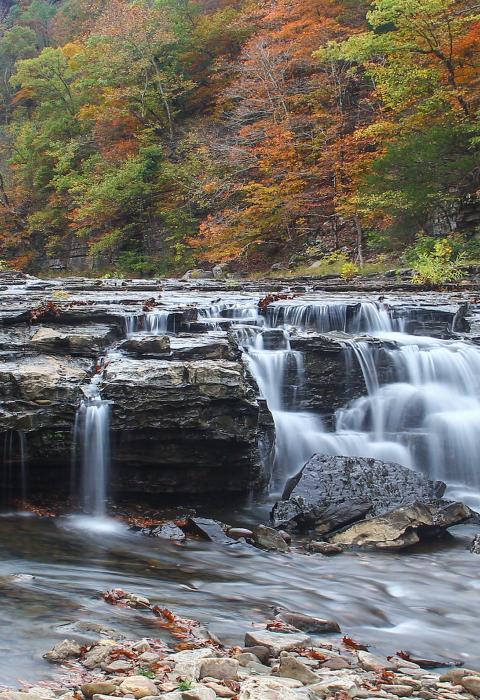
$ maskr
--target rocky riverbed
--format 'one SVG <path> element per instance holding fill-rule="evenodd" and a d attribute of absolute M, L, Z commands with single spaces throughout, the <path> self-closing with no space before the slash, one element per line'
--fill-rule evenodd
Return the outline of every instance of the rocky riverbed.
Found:
<path fill-rule="evenodd" d="M 469 700 L 480 696 L 480 671 L 463 667 L 462 661 L 446 663 L 435 659 L 416 658 L 403 649 L 385 658 L 369 651 L 368 646 L 346 635 L 340 637 L 340 628 L 336 622 L 282 609 L 263 625 L 253 623 L 245 636 L 243 646 L 228 647 L 196 621 L 180 617 L 170 610 L 151 603 L 148 598 L 119 589 L 103 593 L 104 603 L 124 608 L 126 612 L 136 610 L 153 616 L 157 625 L 168 633 L 174 643 L 157 638 L 126 639 L 116 631 L 94 623 L 84 626 L 84 632 L 92 631 L 102 638 L 82 645 L 74 639 L 64 639 L 43 655 L 45 659 L 58 667 L 54 680 L 37 685 L 25 684 L 21 690 L 0 692 L 0 700 L 53 700 L 58 697 L 67 700 L 104 700 L 115 697 L 173 700 L 215 700 L 220 697 L 241 700 L 302 700 L 364 698 L 384 698 L 388 700 L 411 697 L 427 700 Z"/>

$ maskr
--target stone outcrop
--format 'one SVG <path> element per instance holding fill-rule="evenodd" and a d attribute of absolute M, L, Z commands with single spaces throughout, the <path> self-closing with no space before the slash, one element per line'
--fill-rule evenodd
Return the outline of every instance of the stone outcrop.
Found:
<path fill-rule="evenodd" d="M 473 513 L 467 506 L 461 503 L 453 503 L 446 505 L 423 504 L 417 502 L 393 510 L 381 516 L 358 522 L 349 527 L 345 530 L 332 536 L 331 541 L 336 544 L 356 547 L 394 550 L 401 549 L 417 544 L 421 539 L 439 535 L 452 526 L 460 524 L 472 517 Z"/>
<path fill-rule="evenodd" d="M 325 534 L 357 520 L 368 514 L 373 515 L 384 513 L 397 506 L 418 501 L 430 502 L 440 498 L 445 490 L 445 483 L 430 481 L 420 474 L 398 464 L 382 462 L 371 458 L 345 457 L 314 455 L 294 478 L 288 482 L 281 500 L 275 504 L 272 514 L 274 524 L 309 529 L 315 528 L 317 533 Z"/>

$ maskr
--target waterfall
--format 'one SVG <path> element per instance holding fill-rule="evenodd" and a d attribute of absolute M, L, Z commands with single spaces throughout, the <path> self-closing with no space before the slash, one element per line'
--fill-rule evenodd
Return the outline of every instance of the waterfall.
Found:
<path fill-rule="evenodd" d="M 146 314 L 144 322 L 144 329 L 149 333 L 155 335 L 163 335 L 167 334 L 169 327 L 170 312 L 163 310 L 154 310 Z"/>
<path fill-rule="evenodd" d="M 395 314 L 382 303 L 367 302 L 351 305 L 341 303 L 325 304 L 286 302 L 274 302 L 266 311 L 267 328 L 283 328 L 285 343 L 281 349 L 265 349 L 262 333 L 241 333 L 248 364 L 273 415 L 276 434 L 274 478 L 278 483 L 296 472 L 314 452 L 333 455 L 366 456 L 399 463 L 424 472 L 430 477 L 463 484 L 480 490 L 480 348 L 467 342 L 408 335 L 404 331 L 408 318 L 408 311 L 397 309 Z M 289 334 L 295 328 L 306 331 L 350 333 L 352 337 L 342 339 L 345 349 L 358 364 L 364 377 L 366 394 L 335 412 L 333 431 L 326 428 L 321 416 L 285 408 L 284 400 L 287 382 L 291 382 L 291 368 L 294 364 L 299 388 L 302 383 L 302 355 L 290 351 Z M 380 378 L 378 372 L 380 353 L 383 353 L 384 376 Z M 374 336 L 375 340 L 365 338 L 362 334 Z"/>
<path fill-rule="evenodd" d="M 83 512 L 96 517 L 106 516 L 108 475 L 110 466 L 110 402 L 101 398 L 99 385 L 102 377 L 102 373 L 96 373 L 84 391 L 86 397 L 81 402 L 76 414 L 74 426 L 72 461 L 72 475 L 73 499 L 77 501 L 77 489 L 80 491 L 80 505 Z M 80 478 L 76 478 L 79 470 Z"/>

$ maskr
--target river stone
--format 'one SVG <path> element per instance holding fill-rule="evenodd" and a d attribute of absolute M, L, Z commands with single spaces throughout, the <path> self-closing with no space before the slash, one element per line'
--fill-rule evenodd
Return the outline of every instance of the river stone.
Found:
<path fill-rule="evenodd" d="M 239 700 L 298 700 L 299 697 L 295 690 L 303 685 L 299 682 L 288 678 L 255 677 L 248 679 L 242 683 L 240 692 L 238 696 Z"/>
<path fill-rule="evenodd" d="M 466 676 L 460 679 L 459 684 L 468 692 L 477 697 L 480 697 L 480 675 L 474 675 L 472 676 Z"/>
<path fill-rule="evenodd" d="M 469 676 L 480 676 L 480 672 L 475 671 L 470 669 L 462 668 L 452 668 L 442 674 L 439 678 L 440 682 L 450 682 L 454 684 L 459 684 L 462 678 Z"/>
<path fill-rule="evenodd" d="M 126 352 L 138 355 L 164 355 L 170 353 L 170 338 L 167 336 L 159 336 L 139 335 L 130 337 L 122 342 L 119 346 L 120 349 Z"/>
<path fill-rule="evenodd" d="M 119 690 L 125 694 L 133 694 L 134 697 L 138 699 L 153 695 L 158 695 L 158 689 L 154 682 L 145 676 L 136 675 L 127 677 L 120 685 Z"/>
<path fill-rule="evenodd" d="M 52 662 L 56 662 L 63 661 L 69 658 L 75 657 L 79 657 L 81 653 L 81 648 L 79 644 L 73 640 L 66 639 L 57 644 L 49 651 L 44 654 L 43 658 Z"/>
<path fill-rule="evenodd" d="M 279 661 L 279 666 L 271 672 L 273 676 L 292 678 L 299 681 L 303 684 L 306 685 L 318 682 L 319 677 L 300 660 L 290 655 L 281 655 Z"/>
<path fill-rule="evenodd" d="M 255 655 L 258 661 L 262 664 L 266 664 L 270 657 L 270 652 L 268 648 L 264 646 L 260 645 L 251 645 L 247 647 L 245 647 L 240 651 L 246 653 Z"/>
<path fill-rule="evenodd" d="M 191 681 L 197 681 L 200 676 L 200 668 L 202 660 L 209 658 L 217 657 L 218 653 L 213 648 L 203 648 L 201 649 L 185 650 L 172 655 L 168 657 L 168 661 L 174 663 L 174 671 L 182 680 Z"/>
<path fill-rule="evenodd" d="M 236 692 L 224 685 L 220 685 L 220 684 L 213 681 L 205 683 L 206 687 L 212 689 L 218 697 L 223 698 L 231 698 L 235 696 Z"/>
<path fill-rule="evenodd" d="M 414 691 L 413 687 L 409 685 L 391 684 L 381 684 L 380 688 L 386 692 L 398 697 L 407 697 L 412 695 Z"/>
<path fill-rule="evenodd" d="M 218 658 L 211 658 L 203 659 L 200 663 L 199 677 L 202 678 L 209 677 L 221 680 L 228 680 L 237 679 L 239 663 L 236 659 L 225 657 L 220 657 Z"/>
<path fill-rule="evenodd" d="M 318 634 L 334 632 L 341 632 L 340 627 L 337 622 L 330 620 L 314 617 L 304 614 L 293 612 L 283 611 L 279 611 L 276 616 L 278 618 L 298 629 L 304 632 L 312 634 Z"/>
<path fill-rule="evenodd" d="M 253 532 L 256 545 L 264 549 L 271 550 L 276 550 L 282 552 L 288 552 L 289 549 L 287 544 L 281 535 L 275 529 L 262 525 L 257 525 Z"/>
<path fill-rule="evenodd" d="M 345 530 L 332 536 L 332 541 L 337 544 L 360 547 L 373 547 L 379 549 L 401 549 L 416 544 L 424 537 L 437 535 L 449 527 L 459 524 L 472 517 L 472 512 L 466 505 L 459 503 L 452 503 L 446 506 L 425 505 L 420 503 L 413 504 L 397 508 L 382 516 L 358 522 Z"/>
<path fill-rule="evenodd" d="M 83 694 L 86 698 L 90 698 L 97 694 L 101 695 L 105 695 L 109 696 L 115 693 L 118 687 L 112 683 L 99 681 L 84 684 L 80 687 Z"/>
<path fill-rule="evenodd" d="M 312 698 L 323 698 L 331 696 L 336 696 L 337 693 L 342 695 L 342 697 L 348 696 L 348 697 L 353 698 L 360 694 L 360 690 L 354 679 L 343 676 L 333 676 L 318 683 L 309 687 Z"/>
<path fill-rule="evenodd" d="M 274 525 L 291 525 L 305 528 L 320 527 L 320 532 L 329 532 L 356 520 L 367 514 L 372 515 L 382 514 L 398 506 L 415 501 L 430 501 L 441 498 L 446 487 L 443 482 L 427 480 L 423 475 L 398 464 L 382 462 L 372 458 L 332 456 L 316 454 L 308 461 L 296 476 L 289 480 L 282 496 L 282 500 L 275 504 L 272 513 Z"/>
<path fill-rule="evenodd" d="M 112 650 L 115 646 L 115 642 L 112 640 L 102 640 L 88 651 L 81 660 L 84 666 L 89 669 L 93 669 L 100 666 L 109 656 Z"/>
<path fill-rule="evenodd" d="M 157 537 L 170 540 L 182 542 L 186 539 L 186 535 L 175 523 L 171 522 L 167 522 L 160 526 L 152 528 L 145 528 L 141 530 L 142 534 L 153 537 Z"/>
<path fill-rule="evenodd" d="M 42 696 L 21 691 L 0 691 L 0 700 L 41 700 Z"/>
<path fill-rule="evenodd" d="M 393 670 L 396 668 L 395 664 L 391 663 L 386 659 L 381 658 L 367 651 L 359 650 L 357 653 L 359 664 L 364 670 L 368 671 L 381 672 L 384 670 Z"/>
<path fill-rule="evenodd" d="M 283 651 L 288 651 L 295 648 L 308 646 L 311 641 L 310 637 L 304 634 L 294 633 L 284 633 L 272 632 L 265 630 L 259 630 L 246 633 L 245 638 L 245 647 L 251 647 L 262 646 L 268 649 L 271 656 L 278 656 Z"/>
<path fill-rule="evenodd" d="M 188 518 L 185 530 L 201 537 L 206 540 L 214 542 L 218 544 L 235 544 L 235 539 L 228 537 L 220 522 L 212 519 L 197 517 Z"/>

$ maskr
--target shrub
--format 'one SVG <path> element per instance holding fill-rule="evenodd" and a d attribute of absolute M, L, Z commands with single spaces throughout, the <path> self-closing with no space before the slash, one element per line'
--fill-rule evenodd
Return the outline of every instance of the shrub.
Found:
<path fill-rule="evenodd" d="M 430 284 L 439 285 L 458 280 L 462 278 L 462 272 L 459 265 L 465 261 L 465 254 L 461 253 L 453 258 L 453 249 L 451 243 L 446 239 L 442 239 L 435 241 L 432 252 L 426 251 L 418 252 L 416 257 L 412 261 L 412 266 L 414 271 L 413 282 L 416 284 Z"/>
<path fill-rule="evenodd" d="M 354 263 L 350 261 L 346 261 L 342 266 L 340 272 L 341 277 L 345 280 L 350 280 L 360 273 L 360 268 Z"/>

